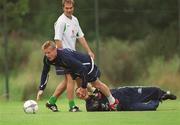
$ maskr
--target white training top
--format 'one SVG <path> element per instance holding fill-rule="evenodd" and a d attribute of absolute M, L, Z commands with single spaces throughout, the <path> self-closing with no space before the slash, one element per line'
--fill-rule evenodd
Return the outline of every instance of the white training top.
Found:
<path fill-rule="evenodd" d="M 72 19 L 71 19 L 64 15 L 64 12 L 57 20 L 54 25 L 55 33 L 54 40 L 61 40 L 62 42 L 63 49 L 64 48 L 69 48 L 73 50 L 75 50 L 76 39 L 79 38 L 83 37 L 84 35 L 84 33 L 82 31 L 77 18 L 74 16 L 72 16 Z"/>

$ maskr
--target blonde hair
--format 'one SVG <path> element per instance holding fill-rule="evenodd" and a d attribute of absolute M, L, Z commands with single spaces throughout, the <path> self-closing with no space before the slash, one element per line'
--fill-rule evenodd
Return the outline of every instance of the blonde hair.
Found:
<path fill-rule="evenodd" d="M 41 49 L 42 47 L 42 50 L 44 50 L 48 48 L 49 47 L 56 48 L 56 44 L 52 41 L 47 41 L 42 45 Z"/>
<path fill-rule="evenodd" d="M 66 5 L 64 4 L 67 3 L 72 3 L 74 6 L 74 0 L 62 0 L 62 6 Z"/>

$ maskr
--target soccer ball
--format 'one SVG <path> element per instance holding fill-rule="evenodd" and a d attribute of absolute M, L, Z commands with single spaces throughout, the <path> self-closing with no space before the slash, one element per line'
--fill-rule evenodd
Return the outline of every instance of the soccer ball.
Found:
<path fill-rule="evenodd" d="M 35 114 L 38 110 L 38 106 L 36 101 L 32 100 L 29 100 L 25 101 L 25 102 L 23 106 L 24 112 L 30 114 Z"/>

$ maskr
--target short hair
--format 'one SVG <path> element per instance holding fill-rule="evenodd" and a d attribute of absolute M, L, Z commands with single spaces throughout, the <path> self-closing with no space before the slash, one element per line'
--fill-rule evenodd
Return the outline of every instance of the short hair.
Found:
<path fill-rule="evenodd" d="M 56 46 L 55 42 L 51 41 L 47 41 L 42 45 L 41 49 L 42 47 L 42 50 L 44 50 L 48 48 L 49 47 L 56 48 Z"/>
<path fill-rule="evenodd" d="M 66 5 L 64 4 L 67 3 L 72 3 L 74 6 L 74 0 L 62 0 L 62 6 Z"/>

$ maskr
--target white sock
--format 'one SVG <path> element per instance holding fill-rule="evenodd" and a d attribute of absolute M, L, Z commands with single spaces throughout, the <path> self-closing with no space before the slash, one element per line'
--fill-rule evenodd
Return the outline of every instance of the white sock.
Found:
<path fill-rule="evenodd" d="M 172 93 L 169 91 L 167 91 L 166 94 L 170 95 Z"/>
<path fill-rule="evenodd" d="M 107 98 L 110 104 L 110 105 L 115 103 L 115 99 L 112 95 L 111 93 L 109 97 L 107 97 Z"/>

